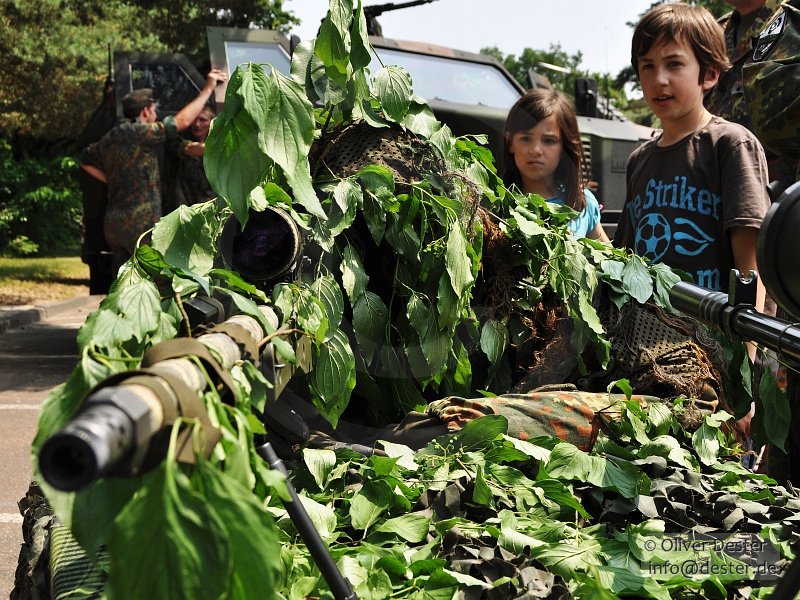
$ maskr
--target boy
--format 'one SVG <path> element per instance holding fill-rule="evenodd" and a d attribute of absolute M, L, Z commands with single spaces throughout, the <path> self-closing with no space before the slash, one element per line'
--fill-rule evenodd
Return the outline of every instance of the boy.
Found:
<path fill-rule="evenodd" d="M 638 254 L 687 272 L 698 285 L 727 293 L 730 269 L 736 267 L 745 278 L 750 270 L 756 270 L 756 245 L 758 229 L 769 206 L 767 168 L 763 150 L 755 137 L 746 128 L 710 114 L 703 105 L 704 94 L 715 85 L 721 72 L 729 67 L 722 29 L 705 8 L 679 3 L 665 3 L 654 8 L 643 17 L 635 29 L 632 44 L 632 65 L 638 76 L 646 103 L 661 121 L 662 133 L 633 152 L 628 163 L 626 204 L 614 240 L 615 246 L 631 248 Z M 764 288 L 759 281 L 756 309 L 763 310 Z"/>

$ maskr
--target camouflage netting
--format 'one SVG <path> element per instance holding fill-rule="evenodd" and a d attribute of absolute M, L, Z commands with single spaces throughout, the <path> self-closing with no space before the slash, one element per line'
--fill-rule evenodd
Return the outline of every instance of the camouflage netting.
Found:
<path fill-rule="evenodd" d="M 434 157 L 431 146 L 423 142 L 412 133 L 396 128 L 375 128 L 362 121 L 336 129 L 315 143 L 309 156 L 313 178 L 317 181 L 324 180 L 327 173 L 339 178 L 351 177 L 368 165 L 383 165 L 394 172 L 396 184 L 401 185 L 420 180 L 425 172 L 429 171 Z"/>

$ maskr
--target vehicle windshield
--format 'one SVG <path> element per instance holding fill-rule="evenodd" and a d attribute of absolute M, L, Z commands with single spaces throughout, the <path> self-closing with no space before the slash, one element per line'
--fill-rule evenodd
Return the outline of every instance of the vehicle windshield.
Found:
<path fill-rule="evenodd" d="M 224 45 L 226 61 L 230 73 L 233 73 L 240 64 L 248 62 L 263 65 L 270 65 L 283 74 L 288 75 L 290 71 L 290 61 L 289 57 L 281 46 L 275 43 L 263 43 L 244 41 L 237 41 L 225 40 Z"/>
<path fill-rule="evenodd" d="M 441 100 L 458 103 L 489 106 L 508 109 L 517 101 L 521 93 L 500 71 L 489 64 L 483 64 L 445 57 L 419 54 L 383 48 L 374 48 L 384 65 L 395 65 L 405 68 L 412 76 L 414 93 L 428 100 Z M 369 67 L 374 74 L 380 67 L 380 63 L 374 58 Z"/>

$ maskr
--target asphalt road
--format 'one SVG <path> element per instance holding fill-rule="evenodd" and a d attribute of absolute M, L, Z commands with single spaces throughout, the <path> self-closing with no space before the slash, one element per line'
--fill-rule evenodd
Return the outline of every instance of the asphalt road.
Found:
<path fill-rule="evenodd" d="M 0 331 L 0 599 L 8 598 L 12 589 L 20 546 L 22 542 L 21 523 L 17 502 L 26 492 L 31 479 L 30 447 L 35 434 L 39 407 L 51 389 L 66 380 L 77 361 L 76 333 L 88 314 L 97 307 L 102 296 L 88 296 L 39 312 L 44 320 L 19 326 L 17 321 L 9 331 Z"/>

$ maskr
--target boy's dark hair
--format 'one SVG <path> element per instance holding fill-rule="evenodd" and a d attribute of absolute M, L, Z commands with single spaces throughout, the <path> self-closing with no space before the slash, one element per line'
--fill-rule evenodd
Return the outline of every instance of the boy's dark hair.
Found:
<path fill-rule="evenodd" d="M 505 137 L 501 165 L 502 180 L 509 186 L 513 184 L 522 190 L 522 181 L 513 156 L 509 149 L 511 138 L 515 133 L 532 129 L 542 120 L 554 115 L 559 129 L 563 150 L 561 158 L 554 174 L 555 181 L 564 186 L 564 200 L 565 204 L 580 212 L 585 206 L 583 171 L 583 153 L 575 110 L 569 97 L 560 92 L 544 89 L 534 89 L 529 91 L 518 100 L 510 110 L 505 125 Z"/>
<path fill-rule="evenodd" d="M 648 53 L 654 44 L 661 41 L 684 40 L 691 47 L 700 66 L 700 79 L 699 84 L 703 82 L 710 69 L 720 73 L 730 68 L 727 53 L 723 30 L 708 10 L 700 6 L 686 4 L 682 2 L 666 2 L 651 9 L 641 18 L 634 31 L 631 48 L 631 64 L 638 78 L 638 64 L 641 57 Z"/>

